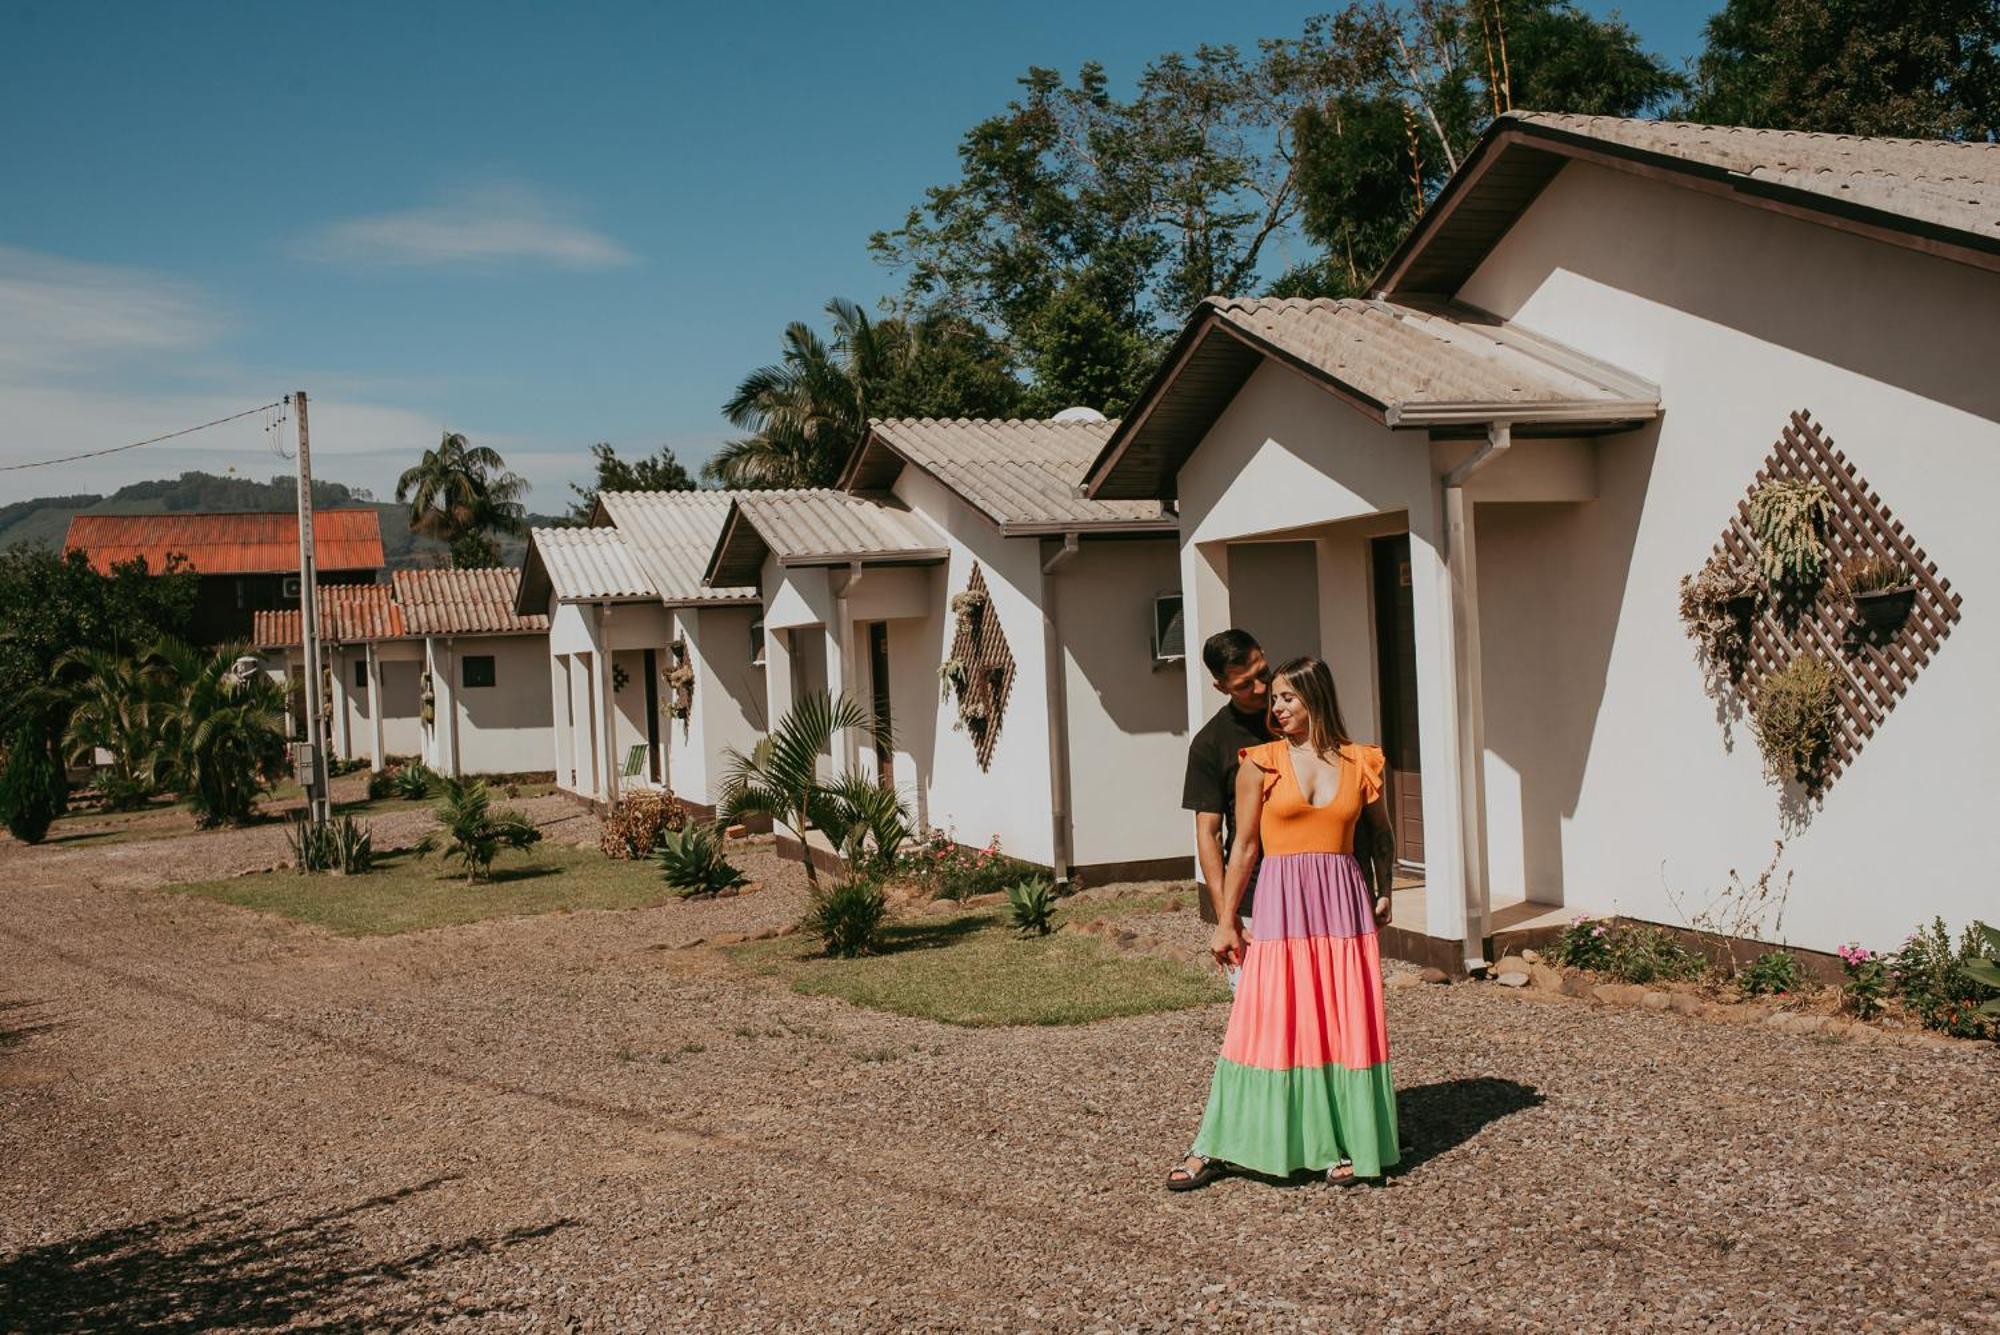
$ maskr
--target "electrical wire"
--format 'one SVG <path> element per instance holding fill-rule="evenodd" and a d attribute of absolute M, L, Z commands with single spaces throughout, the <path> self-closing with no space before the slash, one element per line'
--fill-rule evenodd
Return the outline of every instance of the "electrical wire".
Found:
<path fill-rule="evenodd" d="M 0 465 L 0 472 L 11 472 L 75 462 L 123 452 L 177 438 L 271 410 L 287 403 L 289 399 L 282 399 L 273 403 L 263 405 L 195 426 L 125 445 L 54 458 L 14 464 Z"/>

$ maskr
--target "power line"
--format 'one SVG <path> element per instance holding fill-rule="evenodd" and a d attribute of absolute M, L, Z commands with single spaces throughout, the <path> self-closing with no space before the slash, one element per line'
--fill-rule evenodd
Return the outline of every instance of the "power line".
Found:
<path fill-rule="evenodd" d="M 125 445 L 43 460 L 0 466 L 0 472 L 18 471 L 96 458 L 131 450 L 191 434 L 283 406 L 287 400 L 276 401 L 195 426 Z"/>

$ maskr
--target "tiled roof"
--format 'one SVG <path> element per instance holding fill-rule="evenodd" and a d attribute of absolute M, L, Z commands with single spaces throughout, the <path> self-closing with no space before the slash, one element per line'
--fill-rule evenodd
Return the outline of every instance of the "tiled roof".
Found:
<path fill-rule="evenodd" d="M 1626 171 L 1993 270 L 2000 270 L 2000 143 L 1862 137 L 1540 112 L 1510 112 L 1495 120 L 1372 283 L 1371 293 L 1400 298 L 1412 293 L 1452 296 L 1567 163 L 1582 158 L 1607 169 Z"/>
<path fill-rule="evenodd" d="M 317 601 L 322 640 L 339 643 L 350 643 L 397 638 L 406 634 L 406 622 L 390 585 L 374 584 L 366 585 L 319 585 Z M 301 644 L 301 612 L 298 608 L 253 611 L 252 641 L 257 648 L 283 648 Z"/>
<path fill-rule="evenodd" d="M 659 590 L 639 566 L 621 533 L 613 527 L 586 528 L 536 528 L 531 531 L 530 549 L 516 606 L 534 606 L 537 593 L 544 601 L 551 590 L 560 601 L 645 601 L 659 598 Z"/>
<path fill-rule="evenodd" d="M 867 491 L 887 490 L 906 461 L 932 476 L 1006 530 L 1175 528 L 1157 501 L 1096 501 L 1077 496 L 1077 487 L 1118 424 L 1112 421 L 894 419 L 873 421 L 870 434 L 845 471 L 842 487 Z"/>
<path fill-rule="evenodd" d="M 775 556 L 782 565 L 833 565 L 860 562 L 926 563 L 945 560 L 949 550 L 945 537 L 893 498 L 859 495 L 828 489 L 744 492 L 735 502 L 705 573 L 709 584 L 719 587 L 757 584 L 766 555 Z"/>
<path fill-rule="evenodd" d="M 1251 374 L 1266 360 L 1277 360 L 1319 381 L 1359 410 L 1392 428 L 1471 426 L 1497 419 L 1600 429 L 1652 418 L 1658 414 L 1658 388 L 1620 370 L 1466 307 L 1352 299 L 1209 299 L 1199 305 L 1180 339 L 1134 410 L 1111 438 L 1089 472 L 1091 494 L 1107 499 L 1171 497 L 1175 474 Z"/>
<path fill-rule="evenodd" d="M 548 628 L 547 614 L 515 612 L 515 604 L 522 571 L 512 568 L 400 570 L 392 572 L 393 589 L 410 634 L 472 634 L 545 632 Z"/>
<path fill-rule="evenodd" d="M 1517 121 L 1718 168 L 1756 180 L 1774 182 L 1827 197 L 1986 237 L 2000 238 L 2000 146 L 1993 143 L 1875 137 L 1744 128 L 1542 112 L 1516 112 Z"/>
<path fill-rule="evenodd" d="M 131 515 L 78 514 L 71 519 L 64 550 L 84 550 L 94 568 L 106 574 L 113 565 L 143 556 L 153 572 L 164 569 L 171 555 L 185 556 L 194 570 L 204 574 L 296 573 L 299 568 L 299 533 L 296 513 L 178 513 Z M 328 509 L 314 515 L 314 549 L 318 568 L 324 571 L 378 569 L 385 564 L 378 512 L 372 509 Z"/>
<path fill-rule="evenodd" d="M 696 490 L 665 492 L 609 492 L 599 494 L 603 515 L 622 535 L 634 560 L 649 578 L 666 604 L 757 601 L 756 587 L 712 588 L 703 583 L 704 573 L 738 492 Z"/>

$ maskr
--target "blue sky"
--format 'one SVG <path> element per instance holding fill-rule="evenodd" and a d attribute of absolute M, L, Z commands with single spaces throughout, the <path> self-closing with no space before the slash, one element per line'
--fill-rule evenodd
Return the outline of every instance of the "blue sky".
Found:
<path fill-rule="evenodd" d="M 1030 63 L 1070 70 L 1094 57 L 1122 81 L 1161 51 L 1295 33 L 1327 4 L 1074 3 L 813 5 L 129 3 L 3 0 L 0 20 L 0 464 L 125 443 L 262 403 L 296 387 L 312 395 L 316 472 L 388 495 L 397 472 L 447 424 L 499 448 L 532 483 L 531 507 L 559 511 L 591 441 L 610 440 L 629 456 L 668 443 L 692 465 L 729 434 L 716 408 L 744 371 L 774 358 L 780 328 L 842 294 L 870 304 L 900 284 L 867 256 L 865 239 L 953 173 L 960 133 L 1004 105 Z M 197 467 L 261 477 L 282 469 L 255 420 L 90 464 L 0 474 L 0 499 L 95 490 Z M 1652 48 L 1677 63 L 1694 55 L 1710 4 L 1650 0 L 1618 7 Z"/>

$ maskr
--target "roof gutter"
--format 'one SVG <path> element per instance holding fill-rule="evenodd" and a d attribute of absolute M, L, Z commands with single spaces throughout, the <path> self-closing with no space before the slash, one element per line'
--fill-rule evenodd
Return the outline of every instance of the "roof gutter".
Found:
<path fill-rule="evenodd" d="M 1058 889 L 1068 888 L 1073 878 L 1073 837 L 1069 753 L 1069 726 L 1063 648 L 1058 632 L 1058 574 L 1080 554 L 1080 534 L 1074 530 L 1062 533 L 1060 544 L 1042 560 L 1042 608 L 1050 772 L 1052 872 Z"/>

